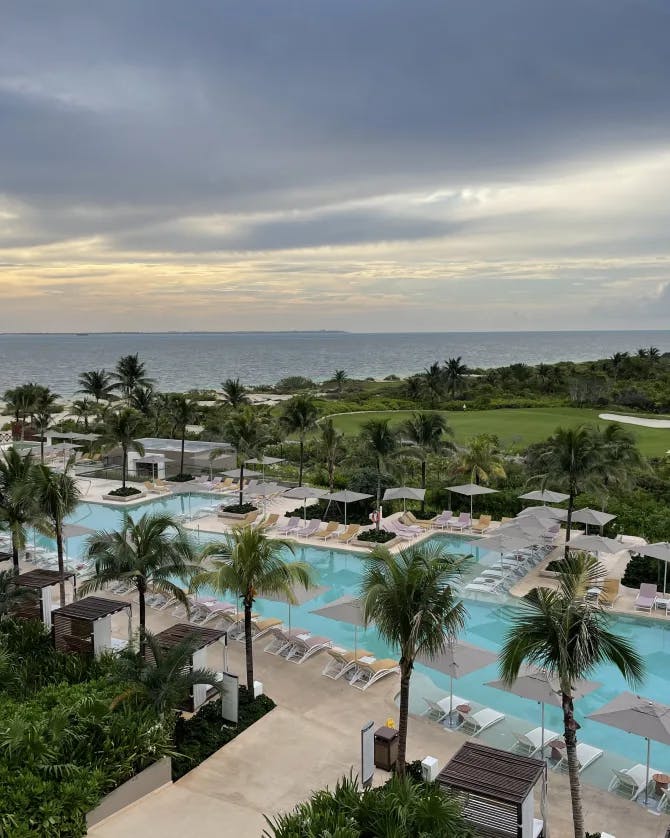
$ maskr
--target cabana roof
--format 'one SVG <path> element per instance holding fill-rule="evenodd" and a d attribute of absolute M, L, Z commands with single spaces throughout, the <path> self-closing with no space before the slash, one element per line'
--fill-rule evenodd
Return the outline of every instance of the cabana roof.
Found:
<path fill-rule="evenodd" d="M 174 647 L 187 638 L 192 639 L 194 646 L 194 651 L 202 649 L 208 646 L 226 636 L 226 631 L 222 630 L 202 627 L 187 623 L 179 623 L 171 626 L 155 635 L 155 639 L 162 648 L 168 649 Z"/>
<path fill-rule="evenodd" d="M 62 577 L 58 570 L 40 569 L 35 569 L 21 574 L 16 577 L 14 581 L 18 586 L 39 589 L 47 588 L 59 583 L 62 580 L 75 579 L 76 573 L 64 571 Z"/>
<path fill-rule="evenodd" d="M 73 619 L 93 622 L 97 620 L 114 614 L 120 611 L 132 608 L 131 603 L 117 600 L 108 599 L 100 597 L 90 596 L 76 601 L 53 611 L 52 617 L 61 616 Z"/>

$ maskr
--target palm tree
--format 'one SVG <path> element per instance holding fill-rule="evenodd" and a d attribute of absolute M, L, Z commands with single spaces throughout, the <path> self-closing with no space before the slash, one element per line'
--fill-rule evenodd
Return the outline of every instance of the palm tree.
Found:
<path fill-rule="evenodd" d="M 116 386 L 112 374 L 103 369 L 82 372 L 79 376 L 78 382 L 80 386 L 79 393 L 92 396 L 97 405 L 101 400 L 110 401 L 114 398 L 114 390 Z"/>
<path fill-rule="evenodd" d="M 268 538 L 261 530 L 244 527 L 235 529 L 227 535 L 224 542 L 209 544 L 203 552 L 203 558 L 214 557 L 213 569 L 201 572 L 194 578 L 192 586 L 195 591 L 204 586 L 221 594 L 228 592 L 240 597 L 244 608 L 244 621 L 246 652 L 247 688 L 253 691 L 254 679 L 252 626 L 251 621 L 253 604 L 257 596 L 280 594 L 290 602 L 295 602 L 294 587 L 300 585 L 307 590 L 313 583 L 313 571 L 308 563 L 300 561 L 286 561 L 285 552 L 293 553 L 292 543 L 282 540 Z"/>
<path fill-rule="evenodd" d="M 146 706 L 151 707 L 155 714 L 162 717 L 180 707 L 189 695 L 196 684 L 206 684 L 220 691 L 221 686 L 214 671 L 203 668 L 193 669 L 191 666 L 193 654 L 197 649 L 195 638 L 186 637 L 178 643 L 166 650 L 152 633 L 145 631 L 146 655 L 126 649 L 119 654 L 117 676 L 121 681 L 129 685 L 112 703 L 112 708 L 129 699 L 134 699 Z"/>
<path fill-rule="evenodd" d="M 74 400 L 71 406 L 71 415 L 75 417 L 78 423 L 81 418 L 83 424 L 84 432 L 88 432 L 89 428 L 89 418 L 94 414 L 94 405 L 92 401 L 86 397 L 82 399 Z"/>
<path fill-rule="evenodd" d="M 297 395 L 285 403 L 280 418 L 280 424 L 288 434 L 298 434 L 299 444 L 299 475 L 298 486 L 302 486 L 304 459 L 304 444 L 307 433 L 314 429 L 318 416 L 318 411 L 315 404 L 307 395 Z"/>
<path fill-rule="evenodd" d="M 44 463 L 44 453 L 45 435 L 52 423 L 53 415 L 50 411 L 38 411 L 33 417 L 33 426 L 39 435 L 40 443 L 40 461 Z"/>
<path fill-rule="evenodd" d="M 152 387 L 148 386 L 144 387 L 139 386 L 134 388 L 129 397 L 129 406 L 136 410 L 148 419 L 154 419 L 157 411 L 159 394 L 154 391 Z"/>
<path fill-rule="evenodd" d="M 433 658 L 442 652 L 449 641 L 454 639 L 465 623 L 466 611 L 462 603 L 455 598 L 452 583 L 461 568 L 460 559 L 448 554 L 443 545 L 423 543 L 392 554 L 387 548 L 378 546 L 367 560 L 362 583 L 362 604 L 366 622 L 373 622 L 382 638 L 400 650 L 400 693 L 398 755 L 397 770 L 402 775 L 405 770 L 410 681 L 415 661 L 418 656 Z"/>
<path fill-rule="evenodd" d="M 145 513 L 136 523 L 125 511 L 121 529 L 117 531 L 95 533 L 88 538 L 87 556 L 95 565 L 95 574 L 81 585 L 80 590 L 82 595 L 98 590 L 113 581 L 126 580 L 134 585 L 138 593 L 139 605 L 140 653 L 144 656 L 146 619 L 145 597 L 149 587 L 174 598 L 188 609 L 188 599 L 184 589 L 172 580 L 177 579 L 187 584 L 198 570 L 197 558 L 188 534 L 169 514 L 157 513 Z"/>
<path fill-rule="evenodd" d="M 249 403 L 249 398 L 247 394 L 246 389 L 241 383 L 239 378 L 228 378 L 221 384 L 223 394 L 228 404 L 234 409 L 238 408 Z"/>
<path fill-rule="evenodd" d="M 570 554 L 563 564 L 564 568 L 559 575 L 559 586 L 557 590 L 542 587 L 532 589 L 521 599 L 521 608 L 513 618 L 499 658 L 501 677 L 511 686 L 524 662 L 540 667 L 557 680 L 562 700 L 564 730 L 571 794 L 575 838 L 584 838 L 584 830 L 576 733 L 578 726 L 574 718 L 573 686 L 579 679 L 587 678 L 600 663 L 613 664 L 630 684 L 637 684 L 643 679 L 644 663 L 632 645 L 609 629 L 610 616 L 597 602 L 584 597 L 585 591 L 604 575 L 604 570 L 594 558 L 579 554 Z"/>
<path fill-rule="evenodd" d="M 615 380 L 618 376 L 620 371 L 623 369 L 629 358 L 629 352 L 616 352 L 611 357 L 608 362 L 611 367 Z"/>
<path fill-rule="evenodd" d="M 6 525 L 11 535 L 13 568 L 17 573 L 19 568 L 19 552 L 25 548 L 26 540 L 26 527 L 37 522 L 39 513 L 29 488 L 33 465 L 32 453 L 22 456 L 16 448 L 10 447 L 5 450 L 0 458 L 0 520 Z"/>
<path fill-rule="evenodd" d="M 180 463 L 180 476 L 184 476 L 184 462 L 186 429 L 188 425 L 196 421 L 198 413 L 198 403 L 187 398 L 182 393 L 171 396 L 168 404 L 169 414 L 176 430 L 179 434 L 181 444 Z"/>
<path fill-rule="evenodd" d="M 388 419 L 382 420 L 369 420 L 361 426 L 360 437 L 375 459 L 377 475 L 376 509 L 379 510 L 381 503 L 381 481 L 383 469 L 388 459 L 397 451 L 398 443 L 398 437 L 390 427 Z M 379 515 L 376 515 L 376 529 L 379 530 Z"/>
<path fill-rule="evenodd" d="M 145 418 L 131 408 L 124 408 L 118 412 L 110 415 L 96 444 L 102 450 L 109 450 L 116 447 L 121 447 L 122 453 L 122 487 L 126 489 L 126 482 L 128 459 L 128 451 L 133 450 L 141 456 L 145 454 L 144 447 L 136 438 L 141 433 Z"/>
<path fill-rule="evenodd" d="M 138 387 L 148 387 L 153 385 L 154 381 L 147 374 L 145 365 L 139 358 L 137 353 L 121 357 L 117 363 L 113 377 L 117 380 L 117 385 L 120 389 L 128 404 L 133 390 Z"/>
<path fill-rule="evenodd" d="M 327 468 L 329 490 L 332 494 L 334 491 L 334 483 L 335 471 L 337 464 L 347 451 L 344 442 L 344 435 L 335 428 L 332 418 L 328 417 L 321 422 L 318 426 L 317 449 L 319 455 L 323 460 Z"/>
<path fill-rule="evenodd" d="M 461 355 L 456 358 L 450 358 L 445 362 L 444 375 L 448 387 L 451 393 L 451 398 L 455 400 L 456 390 L 460 388 L 463 384 L 468 371 L 466 365 L 461 363 Z"/>
<path fill-rule="evenodd" d="M 252 406 L 246 405 L 232 414 L 224 424 L 223 431 L 227 441 L 236 449 L 238 466 L 240 470 L 239 489 L 239 506 L 243 505 L 244 475 L 244 462 L 251 457 L 258 457 L 262 456 L 264 448 L 270 441 L 270 433 L 266 420 Z"/>
<path fill-rule="evenodd" d="M 438 455 L 447 449 L 454 450 L 453 442 L 444 439 L 445 436 L 453 436 L 453 430 L 448 424 L 443 414 L 436 412 L 415 412 L 401 427 L 401 434 L 409 444 L 408 453 L 420 459 L 421 465 L 421 486 L 424 490 L 426 486 L 427 460 L 430 454 Z M 421 507 L 422 513 L 425 508 L 425 499 Z"/>
<path fill-rule="evenodd" d="M 607 460 L 607 468 L 602 471 L 602 487 L 604 491 L 603 508 L 608 494 L 612 487 L 623 489 L 629 488 L 634 484 L 636 474 L 649 469 L 637 446 L 636 438 L 632 432 L 619 423 L 614 422 L 607 424 L 602 431 L 597 425 L 594 432 L 599 438 L 595 445 L 602 450 L 602 456 Z"/>
<path fill-rule="evenodd" d="M 650 346 L 647 351 L 647 355 L 650 361 L 654 362 L 658 361 L 661 355 L 660 350 L 655 346 Z"/>
<path fill-rule="evenodd" d="M 550 484 L 564 488 L 569 495 L 567 508 L 565 557 L 567 558 L 569 550 L 567 543 L 570 539 L 575 497 L 582 491 L 601 486 L 604 473 L 616 467 L 613 451 L 609 452 L 603 447 L 602 438 L 592 427 L 582 425 L 575 428 L 557 428 L 548 441 L 546 450 L 540 455 L 539 460 L 545 470 L 543 475 L 542 488 Z"/>
<path fill-rule="evenodd" d="M 344 386 L 348 379 L 346 371 L 342 369 L 337 369 L 339 370 L 335 370 L 332 381 L 336 384 L 337 392 L 339 394 L 341 394 Z"/>
<path fill-rule="evenodd" d="M 60 577 L 60 603 L 62 608 L 65 604 L 64 560 L 63 543 L 63 528 L 66 518 L 74 512 L 81 499 L 81 494 L 77 486 L 75 478 L 69 474 L 67 468 L 62 473 L 54 471 L 44 464 L 37 464 L 31 469 L 30 476 L 26 489 L 32 495 L 35 504 L 40 513 L 48 524 L 48 534 L 55 536 L 58 559 L 58 569 Z"/>
<path fill-rule="evenodd" d="M 444 394 L 445 380 L 444 371 L 438 362 L 435 362 L 425 369 L 422 378 L 424 388 L 428 395 L 430 403 L 434 405 L 441 400 Z"/>
<path fill-rule="evenodd" d="M 476 484 L 487 483 L 491 480 L 498 479 L 505 479 L 506 475 L 503 458 L 499 449 L 499 441 L 496 436 L 488 434 L 480 434 L 471 439 L 468 446 L 459 454 L 457 468 L 460 472 L 469 474 L 471 482 Z"/>

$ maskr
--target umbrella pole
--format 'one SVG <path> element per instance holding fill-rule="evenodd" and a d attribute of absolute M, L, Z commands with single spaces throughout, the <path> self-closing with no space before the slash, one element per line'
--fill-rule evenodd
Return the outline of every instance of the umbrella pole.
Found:
<path fill-rule="evenodd" d="M 541 745 L 540 754 L 544 760 L 544 749 L 545 741 L 544 743 L 545 733 L 545 706 L 544 702 L 540 702 L 541 706 Z"/>
<path fill-rule="evenodd" d="M 306 505 L 307 507 L 306 500 L 308 499 L 304 498 L 303 500 L 304 506 L 304 523 L 306 526 Z"/>
<path fill-rule="evenodd" d="M 344 525 L 346 528 L 347 524 L 347 504 L 345 500 L 344 507 Z"/>
<path fill-rule="evenodd" d="M 354 625 L 354 660 L 357 660 L 357 629 L 358 629 L 357 625 Z"/>
<path fill-rule="evenodd" d="M 470 499 L 471 512 L 470 515 L 470 523 L 472 526 L 473 510 L 473 497 L 471 494 Z"/>
<path fill-rule="evenodd" d="M 667 575 L 667 569 L 668 563 L 666 560 L 664 563 L 664 588 L 663 586 L 664 595 L 664 597 L 666 593 Z"/>
<path fill-rule="evenodd" d="M 453 674 L 450 674 L 450 693 L 449 712 L 448 721 L 449 727 L 453 727 Z"/>
<path fill-rule="evenodd" d="M 650 768 L 650 746 L 651 740 L 647 737 L 647 747 L 646 770 L 645 795 L 644 803 L 646 808 L 648 801 L 649 774 Z"/>

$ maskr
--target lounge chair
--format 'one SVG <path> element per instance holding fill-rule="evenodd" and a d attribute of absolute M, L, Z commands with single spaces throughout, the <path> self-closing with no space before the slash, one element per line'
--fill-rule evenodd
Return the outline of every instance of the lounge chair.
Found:
<path fill-rule="evenodd" d="M 318 533 L 316 537 L 324 540 L 324 541 L 329 539 L 334 536 L 340 527 L 340 523 L 331 521 L 326 524 L 326 528 L 322 531 Z"/>
<path fill-rule="evenodd" d="M 278 656 L 290 648 L 293 642 L 297 639 L 305 639 L 311 635 L 306 629 L 296 628 L 289 631 L 280 627 L 270 628 L 269 634 L 272 635 L 272 639 L 264 649 L 265 652 Z"/>
<path fill-rule="evenodd" d="M 587 768 L 594 762 L 603 755 L 603 750 L 587 744 L 588 743 L 577 743 L 577 757 L 579 765 L 578 771 L 580 773 Z M 568 762 L 567 753 L 563 753 L 561 758 L 554 767 L 554 770 L 567 770 L 568 766 Z"/>
<path fill-rule="evenodd" d="M 425 697 L 423 699 L 428 708 L 424 711 L 423 715 L 428 717 L 432 720 L 440 723 L 454 711 L 456 707 L 466 704 L 466 700 L 456 695 L 448 695 L 437 701 L 432 700 Z"/>
<path fill-rule="evenodd" d="M 397 661 L 390 659 L 374 660 L 370 662 L 358 661 L 355 673 L 350 682 L 351 686 L 363 691 L 385 676 L 399 673 L 399 667 Z"/>
<path fill-rule="evenodd" d="M 252 640 L 255 640 L 265 636 L 273 629 L 280 628 L 283 624 L 283 620 L 276 618 L 271 617 L 267 618 L 256 618 L 251 620 Z M 243 625 L 241 633 L 236 633 L 234 639 L 244 642 L 244 627 Z"/>
<path fill-rule="evenodd" d="M 475 737 L 489 728 L 505 719 L 505 714 L 501 713 L 490 708 L 484 708 L 472 714 L 463 714 L 463 719 L 458 729 L 470 733 Z"/>
<path fill-rule="evenodd" d="M 356 538 L 361 528 L 359 524 L 350 524 L 340 533 L 335 534 L 332 538 L 333 541 L 340 543 L 348 543 Z"/>
<path fill-rule="evenodd" d="M 332 647 L 327 649 L 328 654 L 331 659 L 323 669 L 322 674 L 326 677 L 336 680 L 349 672 L 355 668 L 360 658 L 369 657 L 374 657 L 373 653 L 364 649 L 359 649 L 355 652 L 338 647 Z"/>
<path fill-rule="evenodd" d="M 453 518 L 449 521 L 447 525 L 449 529 L 453 529 L 461 531 L 466 529 L 471 526 L 471 517 L 468 513 L 461 512 L 458 518 Z"/>
<path fill-rule="evenodd" d="M 273 513 L 268 515 L 265 519 L 261 521 L 256 523 L 256 528 L 262 528 L 266 530 L 272 529 L 277 525 L 280 515 L 277 513 Z"/>
<path fill-rule="evenodd" d="M 325 649 L 332 647 L 332 640 L 326 637 L 313 635 L 305 639 L 296 639 L 293 643 L 285 656 L 287 660 L 299 664 L 310 658 L 313 655 Z"/>
<path fill-rule="evenodd" d="M 544 728 L 544 737 L 542 727 L 537 727 L 525 733 L 511 732 L 516 741 L 516 750 L 526 756 L 533 757 L 541 751 L 543 742 L 545 747 L 553 740 L 559 738 L 559 734 L 547 728 Z"/>
<path fill-rule="evenodd" d="M 154 482 L 146 481 L 145 480 L 143 484 L 148 493 L 155 494 L 164 494 L 170 490 L 165 487 L 157 486 Z"/>
<path fill-rule="evenodd" d="M 236 613 L 237 611 L 236 606 L 230 603 L 224 602 L 216 602 L 216 603 L 206 606 L 207 614 L 201 622 L 203 626 L 217 619 L 222 618 L 226 619 L 224 615 Z"/>
<path fill-rule="evenodd" d="M 401 523 L 411 526 L 418 526 L 424 529 L 429 529 L 433 527 L 435 519 L 417 519 L 415 515 L 410 511 L 406 511 L 399 519 Z"/>
<path fill-rule="evenodd" d="M 323 522 L 319 519 L 310 519 L 305 526 L 295 530 L 292 534 L 298 538 L 308 538 L 317 534 Z"/>
<path fill-rule="evenodd" d="M 638 595 L 634 602 L 635 609 L 645 610 L 651 612 L 658 594 L 657 586 L 651 583 L 641 583 L 640 586 Z"/>
<path fill-rule="evenodd" d="M 471 528 L 473 532 L 478 533 L 484 533 L 488 531 L 491 527 L 492 519 L 491 515 L 481 515 L 477 523 L 473 524 Z"/>
<path fill-rule="evenodd" d="M 240 629 L 244 632 L 244 611 L 221 611 L 221 617 L 226 625 L 229 636 L 233 638 Z M 257 619 L 261 615 L 257 613 L 252 613 L 252 619 Z"/>
<path fill-rule="evenodd" d="M 277 532 L 284 535 L 288 534 L 292 532 L 297 529 L 300 525 L 300 518 L 296 517 L 291 517 L 285 524 L 277 526 Z"/>
<path fill-rule="evenodd" d="M 657 810 L 659 813 L 665 811 L 666 807 L 670 807 L 670 788 L 665 790 L 661 796 L 657 805 Z"/>
<path fill-rule="evenodd" d="M 616 770 L 612 769 L 613 777 L 608 787 L 608 791 L 619 793 L 632 800 L 636 799 L 645 792 L 645 789 L 649 791 L 654 786 L 653 775 L 660 773 L 657 769 L 649 768 L 648 775 L 646 765 L 638 763 L 627 769 Z M 647 785 L 647 775 L 649 781 Z"/>
<path fill-rule="evenodd" d="M 449 522 L 453 519 L 453 514 L 451 510 L 445 510 L 438 515 L 432 520 L 432 524 L 433 528 L 438 528 L 443 529 L 447 527 Z"/>
<path fill-rule="evenodd" d="M 601 605 L 611 608 L 620 596 L 620 579 L 605 579 L 603 583 L 602 590 L 598 596 L 598 600 Z"/>

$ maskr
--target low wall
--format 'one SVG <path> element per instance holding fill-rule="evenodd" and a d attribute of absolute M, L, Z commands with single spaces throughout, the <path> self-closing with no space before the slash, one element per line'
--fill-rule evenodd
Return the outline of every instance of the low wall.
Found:
<path fill-rule="evenodd" d="M 108 494 L 102 495 L 102 500 L 107 501 L 118 503 L 127 503 L 140 500 L 146 498 L 147 496 L 146 492 L 141 492 L 126 496 L 110 495 Z"/>
<path fill-rule="evenodd" d="M 171 782 L 172 769 L 170 757 L 165 757 L 147 768 L 105 796 L 95 809 L 91 810 L 86 817 L 87 828 L 91 827 L 152 792 Z"/>

